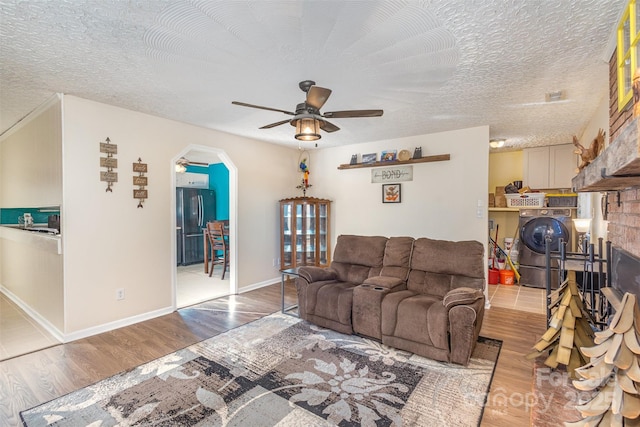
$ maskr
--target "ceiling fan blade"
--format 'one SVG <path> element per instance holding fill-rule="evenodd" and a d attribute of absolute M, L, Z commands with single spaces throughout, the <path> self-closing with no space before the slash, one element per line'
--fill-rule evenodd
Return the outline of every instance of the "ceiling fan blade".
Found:
<path fill-rule="evenodd" d="M 176 164 L 185 166 L 192 165 L 207 166 L 210 164 L 202 162 L 192 161 L 189 160 L 184 157 L 182 157 L 176 161 Z"/>
<path fill-rule="evenodd" d="M 266 129 L 271 128 L 287 123 L 291 122 L 290 121 L 289 119 L 285 120 L 265 125 L 259 128 L 260 129 Z"/>
<path fill-rule="evenodd" d="M 320 87 L 316 86 L 311 86 L 308 92 L 306 101 L 307 105 L 320 110 L 330 96 L 332 92 L 330 89 Z"/>
<path fill-rule="evenodd" d="M 347 118 L 370 117 L 378 117 L 383 115 L 383 110 L 346 110 L 348 111 L 343 111 L 327 112 L 323 114 L 323 117 L 328 118 Z"/>
<path fill-rule="evenodd" d="M 320 128 L 325 131 L 331 133 L 329 132 L 334 132 L 340 130 L 340 128 L 333 124 L 329 122 L 324 120 L 320 120 Z"/>
<path fill-rule="evenodd" d="M 272 111 L 281 112 L 290 115 L 295 115 L 295 113 L 284 110 L 274 108 L 255 105 L 236 101 L 232 101 L 232 104 L 247 107 L 260 109 Z"/>

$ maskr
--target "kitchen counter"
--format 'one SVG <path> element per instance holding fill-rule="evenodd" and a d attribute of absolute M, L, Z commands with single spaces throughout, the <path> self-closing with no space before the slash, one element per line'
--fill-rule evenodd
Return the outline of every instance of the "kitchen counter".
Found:
<path fill-rule="evenodd" d="M 26 244 L 33 246 L 40 250 L 60 255 L 62 254 L 62 242 L 60 234 L 56 235 L 52 234 L 30 231 L 21 227 L 13 225 L 2 225 L 0 228 L 0 238 Z"/>

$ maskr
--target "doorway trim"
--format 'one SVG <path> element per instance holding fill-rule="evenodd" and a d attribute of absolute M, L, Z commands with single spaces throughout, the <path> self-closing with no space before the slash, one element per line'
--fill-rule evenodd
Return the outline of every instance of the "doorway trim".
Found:
<path fill-rule="evenodd" d="M 175 311 L 177 307 L 177 275 L 176 254 L 177 250 L 176 223 L 176 175 L 175 164 L 180 158 L 185 156 L 192 150 L 210 153 L 217 156 L 225 166 L 229 172 L 229 236 L 231 249 L 229 253 L 230 258 L 229 267 L 230 279 L 229 294 L 238 294 L 237 272 L 238 270 L 237 261 L 238 257 L 237 250 L 238 246 L 237 225 L 237 207 L 238 203 L 237 188 L 237 180 L 238 169 L 224 150 L 204 145 L 191 144 L 182 149 L 176 156 L 172 158 L 170 164 L 172 180 L 171 204 L 172 208 L 171 221 L 171 237 L 172 247 L 171 254 L 172 276 L 172 306 Z"/>

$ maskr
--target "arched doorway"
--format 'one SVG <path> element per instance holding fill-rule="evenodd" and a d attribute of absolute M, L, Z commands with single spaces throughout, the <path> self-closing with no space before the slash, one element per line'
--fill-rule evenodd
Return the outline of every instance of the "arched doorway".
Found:
<path fill-rule="evenodd" d="M 224 150 L 200 145 L 190 145 L 181 151 L 172 161 L 171 167 L 173 176 L 172 202 L 172 230 L 173 254 L 175 258 L 173 264 L 173 300 L 175 308 L 180 308 L 218 297 L 237 293 L 237 236 L 236 232 L 237 212 L 237 169 Z M 180 219 L 178 215 L 189 215 L 180 211 L 183 195 L 186 191 L 184 185 L 191 195 L 195 186 L 203 192 L 203 200 L 211 199 L 211 194 L 217 195 L 214 206 L 208 208 L 216 212 L 215 219 L 229 221 L 229 250 L 230 263 L 224 280 L 215 271 L 211 278 L 205 272 L 204 264 L 202 260 L 203 248 L 202 224 L 197 226 L 198 230 L 190 230 L 188 234 L 181 229 L 184 219 Z M 185 172 L 178 172 L 175 165 L 181 158 L 188 161 Z M 226 172 L 227 177 L 225 189 L 220 187 L 220 180 L 216 179 L 217 175 Z M 185 241 L 191 252 L 189 256 L 183 258 Z M 203 175 L 207 175 L 207 184 L 202 184 Z M 200 255 L 193 255 L 196 249 Z M 198 177 L 192 181 L 191 176 Z M 207 213 L 208 218 L 213 218 Z"/>

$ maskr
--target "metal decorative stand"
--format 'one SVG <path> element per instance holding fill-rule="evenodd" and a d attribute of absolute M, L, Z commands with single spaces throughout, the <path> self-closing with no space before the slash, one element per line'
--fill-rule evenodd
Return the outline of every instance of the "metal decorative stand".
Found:
<path fill-rule="evenodd" d="M 586 241 L 581 252 L 570 252 L 566 250 L 566 242 L 560 241 L 559 252 L 551 251 L 551 239 L 547 238 L 545 242 L 546 270 L 546 282 L 547 324 L 549 324 L 553 300 L 552 285 L 552 263 L 557 262 L 558 268 L 558 288 L 567 277 L 569 271 L 582 272 L 582 284 L 578 286 L 579 291 L 590 323 L 600 329 L 606 327 L 611 311 L 610 303 L 602 292 L 607 286 L 607 282 L 611 276 L 611 266 L 609 261 L 611 257 L 611 242 L 607 241 L 604 249 L 602 237 L 598 239 L 598 253 L 596 254 L 594 244 Z"/>
<path fill-rule="evenodd" d="M 308 184 L 308 180 L 306 183 L 305 180 L 303 177 L 301 184 L 295 187 L 298 189 L 302 189 L 303 193 L 303 197 L 306 197 L 306 190 L 312 186 L 311 184 Z"/>

